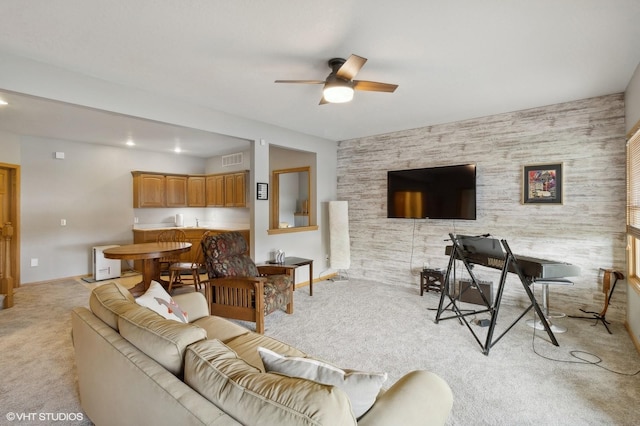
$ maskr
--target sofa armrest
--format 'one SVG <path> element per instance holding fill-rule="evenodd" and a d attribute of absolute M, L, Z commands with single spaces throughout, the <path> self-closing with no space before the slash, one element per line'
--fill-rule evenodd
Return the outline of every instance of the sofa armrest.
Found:
<path fill-rule="evenodd" d="M 172 296 L 174 300 L 180 307 L 184 311 L 188 313 L 189 322 L 193 322 L 201 318 L 209 316 L 209 309 L 205 297 L 199 292 L 190 292 Z"/>
<path fill-rule="evenodd" d="M 397 381 L 394 385 L 381 395 L 380 395 L 371 409 L 359 419 L 358 426 L 376 426 L 401 425 L 405 426 L 418 425 L 444 425 L 448 418 L 453 404 L 453 398 L 451 390 L 447 383 L 441 378 L 433 373 L 421 370 L 417 370 L 407 374 Z"/>

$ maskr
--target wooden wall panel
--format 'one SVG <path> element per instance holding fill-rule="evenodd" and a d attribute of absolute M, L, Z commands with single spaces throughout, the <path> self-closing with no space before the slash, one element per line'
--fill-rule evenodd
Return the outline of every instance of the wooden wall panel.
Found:
<path fill-rule="evenodd" d="M 573 279 L 575 286 L 551 288 L 551 306 L 555 310 L 578 314 L 581 307 L 599 311 L 604 297 L 599 290 L 598 268 L 614 266 L 625 270 L 625 135 L 623 93 L 463 121 L 344 141 L 338 147 L 338 199 L 349 201 L 351 260 L 349 275 L 393 284 L 414 283 L 418 293 L 419 271 L 426 262 L 433 267 L 446 267 L 448 259 L 444 251 L 449 232 L 474 235 L 487 233 L 507 240 L 516 254 L 569 262 L 581 267 L 582 275 Z M 460 164 L 475 163 L 477 167 L 477 221 L 386 219 L 387 170 Z M 564 163 L 564 205 L 522 205 L 522 170 L 524 165 L 557 162 Z M 619 284 L 607 317 L 623 320 L 625 315 L 626 285 Z M 526 297 L 518 281 L 510 276 L 503 302 L 524 304 Z M 498 273 L 486 268 L 476 268 L 479 277 L 497 282 Z"/>

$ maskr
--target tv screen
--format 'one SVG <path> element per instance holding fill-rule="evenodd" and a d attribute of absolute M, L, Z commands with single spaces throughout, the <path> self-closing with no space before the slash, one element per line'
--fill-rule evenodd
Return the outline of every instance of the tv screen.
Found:
<path fill-rule="evenodd" d="M 388 218 L 412 218 L 476 220 L 476 166 L 472 164 L 460 165 L 391 171 L 388 172 Z"/>

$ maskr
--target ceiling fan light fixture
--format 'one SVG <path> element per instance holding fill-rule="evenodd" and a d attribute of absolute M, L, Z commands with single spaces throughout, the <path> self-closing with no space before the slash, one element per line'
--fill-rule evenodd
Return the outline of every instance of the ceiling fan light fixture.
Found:
<path fill-rule="evenodd" d="M 354 89 L 348 85 L 336 84 L 331 84 L 327 83 L 323 90 L 323 95 L 325 100 L 330 103 L 344 103 L 348 102 L 352 100 L 354 95 Z"/>

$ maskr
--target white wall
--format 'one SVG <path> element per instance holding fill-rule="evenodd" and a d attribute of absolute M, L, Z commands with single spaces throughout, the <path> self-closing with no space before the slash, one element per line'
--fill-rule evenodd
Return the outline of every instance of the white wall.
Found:
<path fill-rule="evenodd" d="M 19 136 L 9 133 L 0 131 L 0 163 L 14 164 L 16 165 L 20 164 L 21 155 L 20 152 L 20 140 Z"/>
<path fill-rule="evenodd" d="M 633 76 L 625 92 L 625 108 L 626 118 L 625 125 L 627 133 L 640 122 L 640 63 L 635 71 Z M 627 324 L 638 348 L 640 349 L 640 292 L 637 286 L 633 286 L 629 285 L 628 294 L 627 319 Z"/>
<path fill-rule="evenodd" d="M 228 135 L 257 142 L 253 144 L 250 154 L 252 167 L 249 184 L 251 201 L 250 216 L 252 231 L 252 255 L 256 261 L 268 260 L 271 247 L 281 247 L 292 255 L 311 258 L 317 261 L 314 269 L 316 278 L 325 266 L 324 255 L 327 250 L 328 241 L 323 210 L 318 209 L 322 203 L 336 198 L 336 156 L 337 146 L 335 142 L 223 113 L 175 99 L 170 99 L 158 94 L 116 84 L 2 52 L 0 56 L 0 88 L 16 92 L 169 123 Z M 317 203 L 315 207 L 320 214 L 317 221 L 321 226 L 319 231 L 305 233 L 304 239 L 295 234 L 272 236 L 266 235 L 269 224 L 269 201 L 255 201 L 256 182 L 269 182 L 269 144 L 304 150 L 317 153 L 317 163 L 322 165 L 317 174 Z M 83 263 L 82 267 L 68 266 L 73 269 L 87 273 L 86 264 L 83 259 L 73 259 L 66 263 Z M 23 258 L 31 257 L 31 253 L 24 253 L 28 248 L 22 245 Z M 142 170 L 157 169 L 146 165 L 135 167 Z M 24 275 L 22 282 L 31 282 Z M 301 279 L 308 279 L 301 271 Z M 56 278 L 57 274 L 42 279 Z M 32 203 L 32 201 L 23 199 L 23 203 Z"/>
<path fill-rule="evenodd" d="M 87 274 L 91 272 L 91 247 L 98 245 L 131 243 L 133 239 L 132 229 L 134 215 L 138 216 L 141 224 L 167 222 L 172 226 L 176 212 L 192 213 L 192 209 L 133 209 L 132 170 L 155 170 L 173 173 L 203 173 L 205 160 L 193 157 L 137 151 L 129 149 L 51 139 L 22 136 L 20 145 L 22 154 L 21 209 L 21 281 L 27 283 Z M 65 160 L 54 159 L 54 152 L 64 152 Z M 31 258 L 38 258 L 38 267 L 31 267 Z M 61 226 L 60 219 L 66 219 L 66 226 Z"/>

